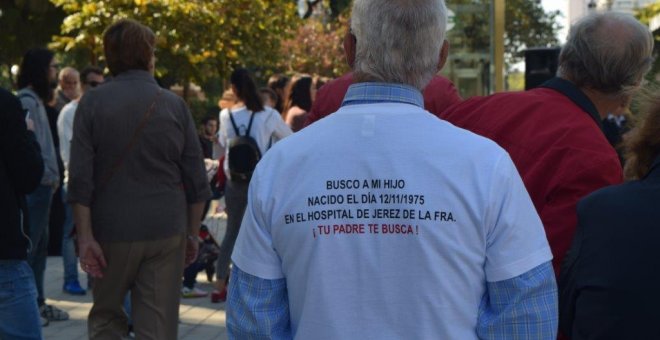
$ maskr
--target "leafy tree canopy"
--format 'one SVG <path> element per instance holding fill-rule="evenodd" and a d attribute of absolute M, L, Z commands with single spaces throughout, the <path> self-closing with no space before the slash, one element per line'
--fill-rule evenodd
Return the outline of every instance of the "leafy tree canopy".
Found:
<path fill-rule="evenodd" d="M 157 73 L 165 80 L 166 86 L 177 81 L 185 85 L 192 81 L 203 85 L 210 79 L 227 77 L 233 68 L 239 65 L 264 70 L 275 68 L 281 57 L 279 53 L 281 39 L 287 37 L 292 28 L 299 25 L 300 20 L 296 15 L 296 5 L 288 0 L 101 0 L 50 0 L 68 14 L 63 23 L 60 35 L 55 37 L 52 47 L 63 52 L 73 53 L 93 64 L 103 62 L 102 45 L 102 33 L 107 26 L 121 18 L 131 18 L 141 22 L 153 29 L 157 36 Z M 77 64 L 85 64 L 80 59 Z"/>
<path fill-rule="evenodd" d="M 341 41 L 350 12 L 350 0 L 300 0 L 306 2 L 307 10 L 304 16 L 309 17 L 303 28 L 299 28 L 294 39 L 284 44 L 287 48 L 297 50 L 287 66 L 294 69 L 300 68 L 329 69 L 318 65 L 322 60 L 335 59 L 334 75 L 345 70 Z M 523 60 L 523 50 L 533 47 L 549 47 L 558 45 L 557 33 L 561 28 L 556 19 L 561 15 L 558 11 L 546 12 L 537 0 L 506 0 L 505 45 L 505 61 L 508 67 Z M 452 53 L 484 54 L 489 56 L 491 49 L 490 7 L 493 0 L 454 0 L 448 3 L 448 7 L 456 13 L 453 19 L 454 28 L 448 32 Z M 310 67 L 310 63 L 317 66 Z"/>
<path fill-rule="evenodd" d="M 655 60 L 652 69 L 648 74 L 647 79 L 654 81 L 659 82 L 658 76 L 660 76 L 660 27 L 653 32 L 655 40 Z M 660 16 L 660 2 L 658 3 L 651 4 L 641 9 L 636 13 L 639 20 L 643 23 L 649 25 L 654 18 Z"/>
<path fill-rule="evenodd" d="M 535 47 L 550 47 L 558 45 L 557 32 L 562 28 L 557 20 L 562 14 L 558 11 L 546 12 L 543 8 L 540 1 L 532 0 L 506 0 L 505 48 L 506 58 L 509 65 L 522 61 L 524 56 L 523 51 L 528 48 Z"/>
<path fill-rule="evenodd" d="M 47 0 L 2 0 L 0 4 L 0 44 L 0 60 L 3 76 L 9 76 L 9 70 L 12 65 L 19 64 L 24 53 L 29 49 L 35 47 L 45 47 L 47 43 L 51 41 L 51 37 L 59 32 L 59 27 L 65 15 L 64 12 L 54 6 Z M 12 84 L 4 83 L 3 87 L 8 87 Z"/>
<path fill-rule="evenodd" d="M 326 3 L 325 5 L 315 7 L 315 14 L 298 26 L 293 33 L 291 38 L 282 41 L 282 55 L 286 56 L 281 60 L 280 69 L 290 73 L 298 72 L 329 77 L 338 77 L 349 70 L 346 64 L 342 45 L 342 41 L 348 25 L 348 16 L 345 12 L 335 18 L 332 11 L 328 6 L 332 3 Z"/>

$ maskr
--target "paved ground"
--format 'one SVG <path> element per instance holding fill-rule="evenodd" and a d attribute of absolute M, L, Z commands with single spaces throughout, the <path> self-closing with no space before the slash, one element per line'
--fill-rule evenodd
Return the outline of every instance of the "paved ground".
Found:
<path fill-rule="evenodd" d="M 47 298 L 47 302 L 67 311 L 70 315 L 70 321 L 52 322 L 48 326 L 43 328 L 44 339 L 51 340 L 70 340 L 87 339 L 87 316 L 92 304 L 92 299 L 90 294 L 83 296 L 72 296 L 62 292 L 63 276 L 63 267 L 61 257 L 48 257 L 45 281 L 45 294 Z M 211 303 L 209 297 L 190 299 L 182 299 L 180 309 L 179 339 L 203 340 L 214 339 L 227 339 L 225 324 L 225 303 L 215 304 Z M 219 239 L 224 233 L 224 215 L 217 214 L 205 222 Z M 203 271 L 198 277 L 198 287 L 210 292 L 213 286 L 207 281 L 206 275 Z M 80 271 L 81 285 L 86 286 L 86 274 Z"/>

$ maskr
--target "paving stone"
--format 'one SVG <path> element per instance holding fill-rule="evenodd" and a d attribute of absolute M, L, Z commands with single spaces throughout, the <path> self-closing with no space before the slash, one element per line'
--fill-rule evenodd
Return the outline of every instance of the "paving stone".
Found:
<path fill-rule="evenodd" d="M 76 296 L 67 294 L 62 291 L 63 277 L 63 266 L 61 257 L 48 257 L 47 262 L 47 267 L 45 275 L 45 285 L 44 289 L 48 304 L 53 305 L 68 312 L 70 316 L 70 321 L 51 322 L 49 326 L 43 328 L 43 337 L 47 340 L 80 340 L 87 339 L 87 317 L 92 305 L 92 297 L 90 292 L 83 296 Z M 196 340 L 216 339 L 221 340 L 227 340 L 225 304 L 212 304 L 209 296 L 203 298 L 181 299 L 179 331 L 179 339 Z M 206 224 L 211 226 L 212 233 L 220 243 L 225 229 L 226 215 L 218 214 L 212 218 L 205 220 Z M 213 290 L 213 285 L 207 281 L 206 274 L 202 271 L 198 276 L 198 287 L 209 292 Z M 79 269 L 79 275 L 81 286 L 86 287 L 87 281 L 86 274 Z M 212 211 L 216 210 L 213 205 Z"/>

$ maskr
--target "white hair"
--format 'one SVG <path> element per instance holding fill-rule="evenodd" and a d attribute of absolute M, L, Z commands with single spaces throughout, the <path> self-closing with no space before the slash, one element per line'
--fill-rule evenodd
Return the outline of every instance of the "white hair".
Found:
<path fill-rule="evenodd" d="M 638 88 L 644 75 L 650 70 L 652 62 L 653 38 L 649 29 L 632 16 L 627 14 L 614 12 L 592 14 L 580 20 L 571 27 L 566 43 L 562 49 L 559 58 L 558 76 L 565 78 L 573 82 L 579 87 L 588 87 L 601 92 L 616 95 L 626 95 Z"/>
<path fill-rule="evenodd" d="M 67 66 L 67 67 L 62 68 L 59 73 L 58 79 L 60 80 L 64 80 L 64 78 L 69 77 L 73 77 L 78 78 L 80 77 L 79 73 L 75 68 Z"/>
<path fill-rule="evenodd" d="M 425 87 L 437 71 L 440 53 L 445 38 L 447 18 L 447 11 L 444 0 L 355 0 L 352 8 L 351 29 L 356 39 L 356 53 L 354 67 L 354 78 L 358 81 L 370 81 L 407 84 L 421 90 Z"/>

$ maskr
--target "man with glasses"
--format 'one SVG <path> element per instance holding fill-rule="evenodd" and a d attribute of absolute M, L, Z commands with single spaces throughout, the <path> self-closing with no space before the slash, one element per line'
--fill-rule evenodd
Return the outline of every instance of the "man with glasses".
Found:
<path fill-rule="evenodd" d="M 45 103 L 49 103 L 52 99 L 54 86 L 57 82 L 57 75 L 58 65 L 53 52 L 42 48 L 30 49 L 24 56 L 20 68 L 17 81 L 19 90 L 17 94 L 27 118 L 33 121 L 35 136 L 41 150 L 41 154 L 44 164 L 44 172 L 36 189 L 26 196 L 28 233 L 32 246 L 28 255 L 28 263 L 33 270 L 37 291 L 37 301 L 42 318 L 42 325 L 46 325 L 51 321 L 61 321 L 70 318 L 67 313 L 54 306 L 46 304 L 44 293 L 44 278 L 49 236 L 49 217 L 53 196 L 60 184 L 60 171 L 58 167 L 55 145 L 49 123 Z"/>
<path fill-rule="evenodd" d="M 65 218 L 63 228 L 62 252 L 64 269 L 64 279 L 63 292 L 74 295 L 86 295 L 86 290 L 81 287 L 78 278 L 78 261 L 75 252 L 74 240 L 72 239 L 73 221 L 71 206 L 68 204 L 65 205 Z M 64 202 L 66 202 L 66 192 L 68 180 L 68 173 L 70 153 L 70 145 L 73 133 L 73 123 L 75 114 L 80 98 L 70 102 L 63 107 L 57 121 L 57 128 L 60 141 L 60 154 L 64 164 L 65 172 L 64 184 L 62 193 Z M 84 69 L 81 74 L 82 88 L 82 92 L 81 97 L 89 90 L 104 82 L 103 72 L 99 67 L 89 66 Z"/>

